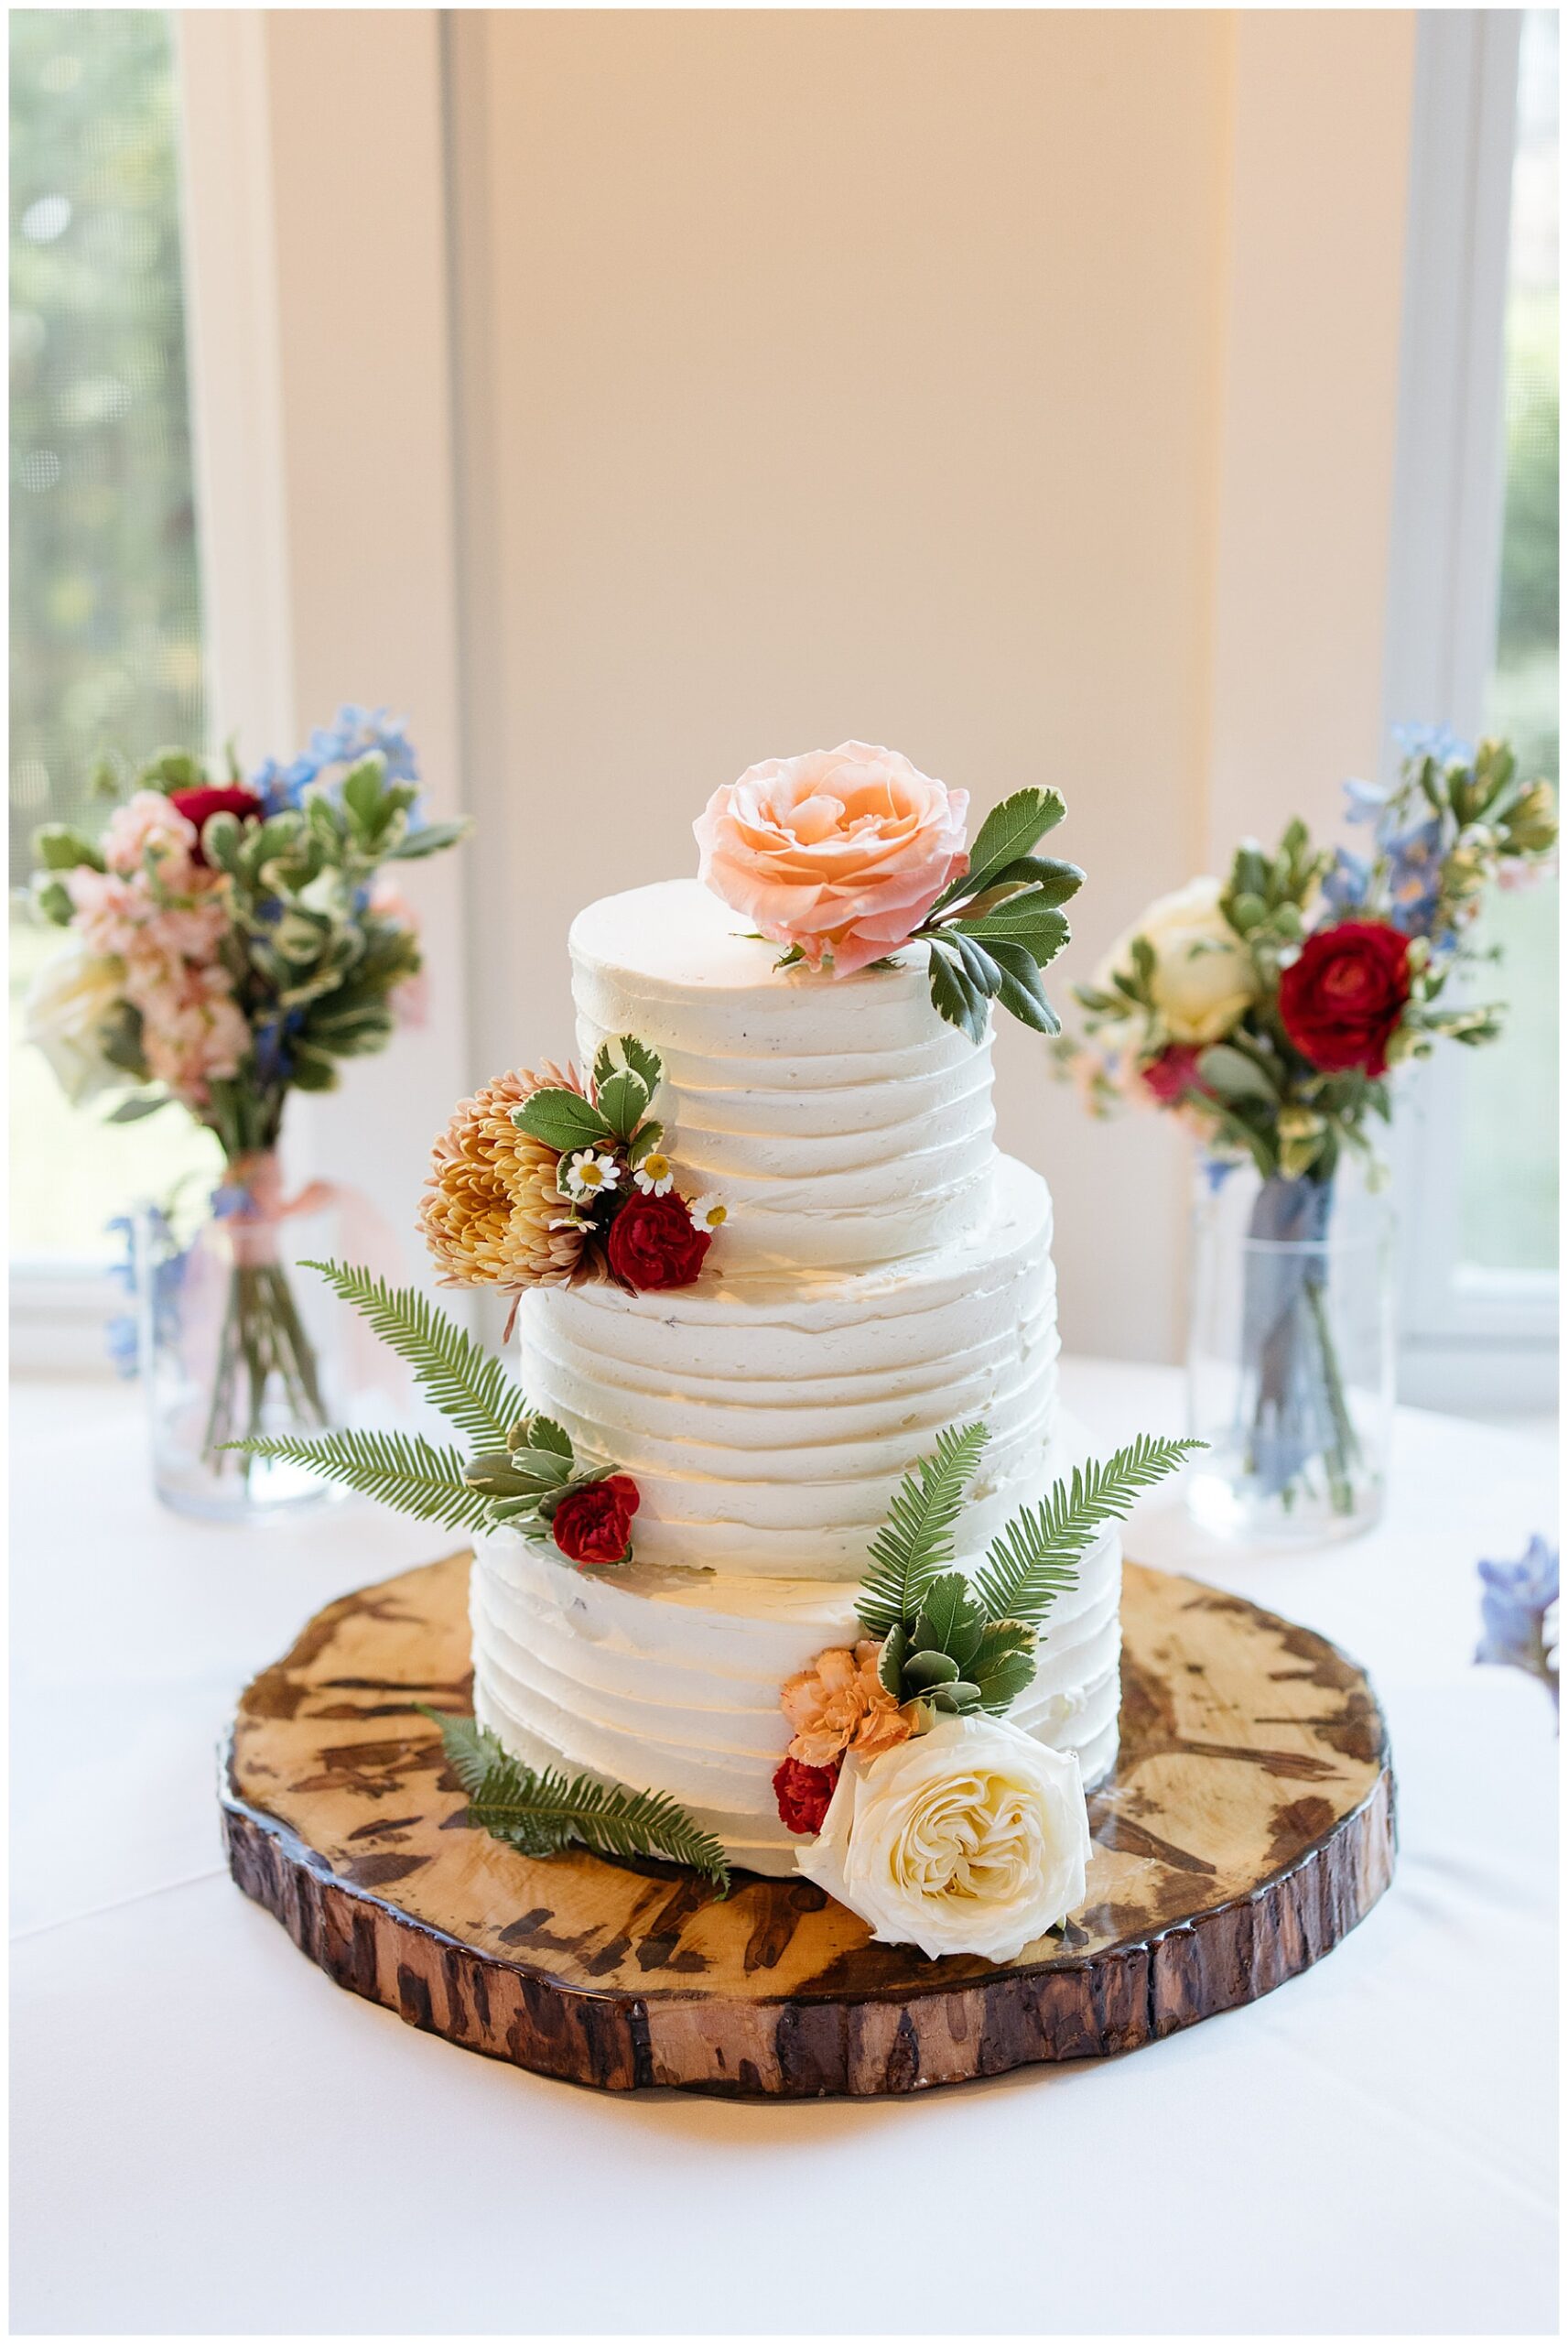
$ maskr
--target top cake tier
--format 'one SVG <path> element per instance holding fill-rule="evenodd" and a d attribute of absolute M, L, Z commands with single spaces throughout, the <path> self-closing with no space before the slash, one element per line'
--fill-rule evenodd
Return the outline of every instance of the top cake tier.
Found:
<path fill-rule="evenodd" d="M 836 978 L 775 968 L 779 947 L 745 935 L 745 920 L 694 880 L 665 882 L 597 901 L 579 916 L 569 933 L 579 1047 L 587 1065 L 602 1040 L 631 1033 L 661 1053 L 665 1075 L 654 1110 L 673 1129 L 672 1148 L 684 1188 L 718 1191 L 732 1210 L 724 1232 L 725 1272 L 871 1265 L 938 1247 L 978 1225 L 989 1209 L 996 1157 L 989 1036 L 979 1047 L 938 1016 L 930 1001 L 924 944 L 901 947 L 897 965 Z"/>

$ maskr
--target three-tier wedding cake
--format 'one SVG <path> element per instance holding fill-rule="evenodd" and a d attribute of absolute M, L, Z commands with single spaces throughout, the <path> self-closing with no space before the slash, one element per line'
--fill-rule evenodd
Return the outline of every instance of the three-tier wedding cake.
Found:
<path fill-rule="evenodd" d="M 672 881 L 601 900 L 579 916 L 568 937 L 582 1064 L 616 1036 L 633 1033 L 663 1057 L 657 1100 L 683 1178 L 724 1197 L 730 1216 L 699 1278 L 680 1289 L 631 1293 L 612 1283 L 541 1286 L 524 1296 L 518 1316 L 522 1388 L 589 1454 L 613 1459 L 641 1491 L 633 1564 L 595 1576 L 561 1569 L 559 1556 L 503 1528 L 481 1539 L 472 1585 L 476 1715 L 514 1755 L 671 1794 L 719 1839 L 732 1863 L 771 1874 L 793 1871 L 798 1842 L 779 1819 L 772 1780 L 788 1738 L 778 1687 L 822 1649 L 855 1642 L 854 1594 L 894 1488 L 948 1424 L 984 1421 L 990 1437 L 956 1537 L 958 1567 L 973 1571 L 1008 1516 L 1042 1497 L 1078 1452 L 1058 1406 L 1051 1202 L 1044 1179 L 995 1148 L 990 1044 L 946 1023 L 932 1005 L 924 942 L 901 950 L 896 964 L 836 977 L 774 966 L 779 952 L 697 881 Z M 1076 1753 L 1088 1785 L 1114 1760 L 1119 1699 L 1119 1543 L 1109 1530 L 1087 1552 L 1043 1633 L 1033 1677 L 1011 1718 L 1048 1745 Z"/>
<path fill-rule="evenodd" d="M 413 1365 L 469 1449 L 328 1435 L 310 1453 L 320 1470 L 476 1536 L 471 1597 L 475 1717 L 441 1721 L 475 1823 L 532 1857 L 569 1848 L 687 1864 L 721 1889 L 733 1871 L 806 1874 L 891 1943 L 1011 1960 L 1083 1902 L 1090 1841 L 1085 1792 L 1112 1768 L 1118 1738 L 1120 1553 L 1114 1525 L 1184 1446 L 1145 1438 L 1093 1463 L 1058 1412 L 1051 1202 L 1044 1179 L 994 1146 L 990 1021 L 1002 1009 L 1042 1036 L 1056 1030 L 1039 972 L 1063 945 L 1077 867 L 1035 852 L 1065 810 L 1052 790 L 1016 791 L 968 835 L 968 799 L 890 751 L 857 743 L 762 764 L 713 794 L 697 827 L 700 874 L 593 903 L 569 930 L 579 1065 L 504 1073 L 460 1105 L 436 1146 L 420 1219 L 444 1281 L 512 1296 L 520 1369 L 515 1378 L 412 1288 L 394 1293 L 351 1264 L 327 1273 Z"/>

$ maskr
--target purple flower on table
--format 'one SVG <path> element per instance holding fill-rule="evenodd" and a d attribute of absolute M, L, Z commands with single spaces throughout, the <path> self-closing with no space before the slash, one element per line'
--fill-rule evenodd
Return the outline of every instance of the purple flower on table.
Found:
<path fill-rule="evenodd" d="M 1474 1656 L 1477 1664 L 1515 1666 L 1541 1679 L 1556 1703 L 1558 1698 L 1557 1632 L 1559 1588 L 1559 1549 L 1539 1534 L 1531 1538 L 1523 1556 L 1515 1561 L 1481 1560 L 1476 1567 L 1482 1582 L 1482 1639 Z"/>

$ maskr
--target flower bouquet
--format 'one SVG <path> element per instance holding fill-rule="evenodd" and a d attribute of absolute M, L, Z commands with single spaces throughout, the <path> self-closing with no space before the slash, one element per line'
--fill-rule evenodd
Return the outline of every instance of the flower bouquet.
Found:
<path fill-rule="evenodd" d="M 1370 852 L 1315 849 L 1303 822 L 1292 821 L 1273 855 L 1250 840 L 1238 848 L 1227 880 L 1205 877 L 1150 906 L 1076 994 L 1087 1015 L 1087 1039 L 1058 1043 L 1060 1058 L 1098 1114 L 1131 1099 L 1175 1113 L 1199 1142 L 1207 1196 L 1239 1187 L 1238 1167 L 1253 1176 L 1241 1248 L 1239 1377 L 1227 1457 L 1222 1441 L 1193 1495 L 1213 1527 L 1359 1527 L 1377 1512 L 1381 1479 L 1369 1432 L 1359 1427 L 1336 1318 L 1367 1306 L 1379 1276 L 1375 1248 L 1357 1248 L 1336 1229 L 1341 1169 L 1354 1164 L 1375 1191 L 1385 1178 L 1371 1128 L 1390 1119 L 1392 1070 L 1446 1039 L 1476 1047 L 1498 1035 L 1502 1010 L 1472 997 L 1470 931 L 1489 886 L 1516 881 L 1550 854 L 1558 834 L 1553 793 L 1545 782 L 1524 783 L 1505 743 L 1484 741 L 1473 754 L 1443 734 L 1408 736 L 1397 781 L 1390 787 L 1348 784 L 1349 819 L 1371 827 Z"/>
<path fill-rule="evenodd" d="M 141 769 L 99 838 L 62 824 L 38 832 L 32 900 L 40 915 L 71 933 L 68 948 L 41 971 L 28 1003 L 27 1036 L 44 1049 L 73 1103 L 118 1091 L 108 1121 L 127 1123 L 176 1104 L 213 1134 L 223 1159 L 203 1261 L 222 1261 L 213 1356 L 183 1371 L 200 1386 L 199 1409 L 185 1402 L 187 1474 L 159 1477 L 162 1494 L 207 1513 L 245 1512 L 257 1499 L 255 1461 L 227 1444 L 287 1425 L 319 1427 L 329 1420 L 317 1361 L 277 1250 L 279 1222 L 329 1195 L 323 1187 L 286 1203 L 276 1150 L 290 1092 L 335 1088 L 341 1060 L 384 1049 L 397 1024 L 398 998 L 421 967 L 412 912 L 384 876 L 386 865 L 428 857 L 458 842 L 465 827 L 420 819 L 414 753 L 400 724 L 349 706 L 287 767 L 270 760 L 247 780 L 230 755 L 220 778 L 185 750 L 165 750 Z M 173 1242 L 165 1224 L 158 1259 L 137 1265 L 144 1289 L 168 1294 Z"/>

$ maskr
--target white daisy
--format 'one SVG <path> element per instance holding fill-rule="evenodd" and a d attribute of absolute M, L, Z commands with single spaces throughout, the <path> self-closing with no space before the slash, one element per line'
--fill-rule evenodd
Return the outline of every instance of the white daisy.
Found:
<path fill-rule="evenodd" d="M 673 1172 L 668 1157 L 655 1150 L 650 1150 L 633 1172 L 634 1184 L 643 1192 L 653 1196 L 664 1196 L 672 1187 Z"/>
<path fill-rule="evenodd" d="M 591 1147 L 575 1154 L 561 1183 L 568 1194 L 576 1198 L 592 1198 L 613 1189 L 618 1186 L 622 1168 L 612 1156 L 596 1153 Z"/>
<path fill-rule="evenodd" d="M 717 1194 L 711 1192 L 687 1202 L 688 1212 L 695 1227 L 712 1234 L 724 1225 L 729 1216 L 728 1207 Z"/>

